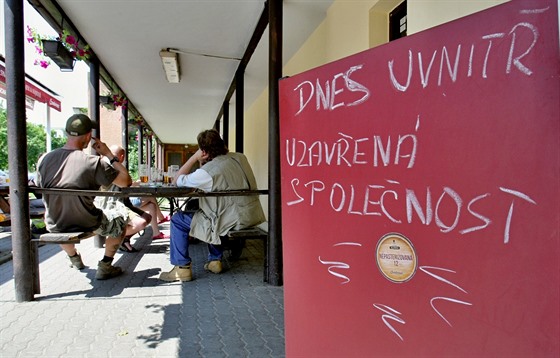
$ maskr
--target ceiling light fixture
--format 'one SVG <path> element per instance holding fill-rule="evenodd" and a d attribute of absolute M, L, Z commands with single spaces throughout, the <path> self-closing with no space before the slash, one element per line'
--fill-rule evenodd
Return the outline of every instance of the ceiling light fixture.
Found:
<path fill-rule="evenodd" d="M 177 52 L 175 53 L 165 50 L 161 50 L 159 54 L 161 58 L 163 66 L 167 79 L 169 83 L 180 83 L 180 71 Z"/>
<path fill-rule="evenodd" d="M 224 56 L 211 54 L 208 54 L 195 51 L 187 50 L 182 50 L 171 48 L 167 48 L 167 51 L 178 54 L 181 54 L 194 55 L 213 58 L 229 60 L 234 60 L 239 61 L 243 60 L 241 58 Z"/>

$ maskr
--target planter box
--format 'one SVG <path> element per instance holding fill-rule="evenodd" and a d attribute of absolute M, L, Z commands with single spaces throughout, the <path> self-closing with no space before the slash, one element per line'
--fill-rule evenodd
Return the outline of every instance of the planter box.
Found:
<path fill-rule="evenodd" d="M 43 51 L 45 55 L 49 57 L 59 67 L 61 71 L 72 71 L 74 66 L 75 60 L 71 53 L 61 42 L 54 40 L 42 40 Z"/>

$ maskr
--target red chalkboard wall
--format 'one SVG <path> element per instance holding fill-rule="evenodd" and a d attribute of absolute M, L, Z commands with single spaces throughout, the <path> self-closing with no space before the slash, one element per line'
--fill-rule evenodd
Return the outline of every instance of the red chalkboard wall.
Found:
<path fill-rule="evenodd" d="M 286 349 L 287 357 L 466 356 L 511 357 L 559 357 L 560 223 L 560 115 L 558 13 L 556 0 L 513 1 L 282 80 L 280 84 L 282 190 Z"/>

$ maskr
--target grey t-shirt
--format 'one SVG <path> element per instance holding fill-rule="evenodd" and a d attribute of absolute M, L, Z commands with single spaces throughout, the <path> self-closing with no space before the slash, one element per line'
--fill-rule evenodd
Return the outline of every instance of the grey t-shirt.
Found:
<path fill-rule="evenodd" d="M 100 186 L 109 186 L 119 173 L 109 164 L 97 156 L 87 154 L 83 151 L 60 148 L 41 156 L 38 164 L 37 179 L 37 186 L 45 188 L 59 188 L 70 189 L 99 190 Z M 47 231 L 55 232 L 93 231 L 100 225 L 103 212 L 94 205 L 95 196 L 80 196 L 44 194 L 43 198 L 46 210 L 45 219 Z"/>

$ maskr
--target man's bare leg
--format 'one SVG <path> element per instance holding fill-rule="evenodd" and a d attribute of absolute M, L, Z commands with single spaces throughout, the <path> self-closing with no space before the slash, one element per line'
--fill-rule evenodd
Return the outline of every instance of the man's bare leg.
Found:
<path fill-rule="evenodd" d="M 73 267 L 79 270 L 80 270 L 86 267 L 85 266 L 82 261 L 81 257 L 76 249 L 75 244 L 63 244 L 59 245 L 62 249 L 68 256 L 69 261 L 70 259 L 70 267 Z"/>

